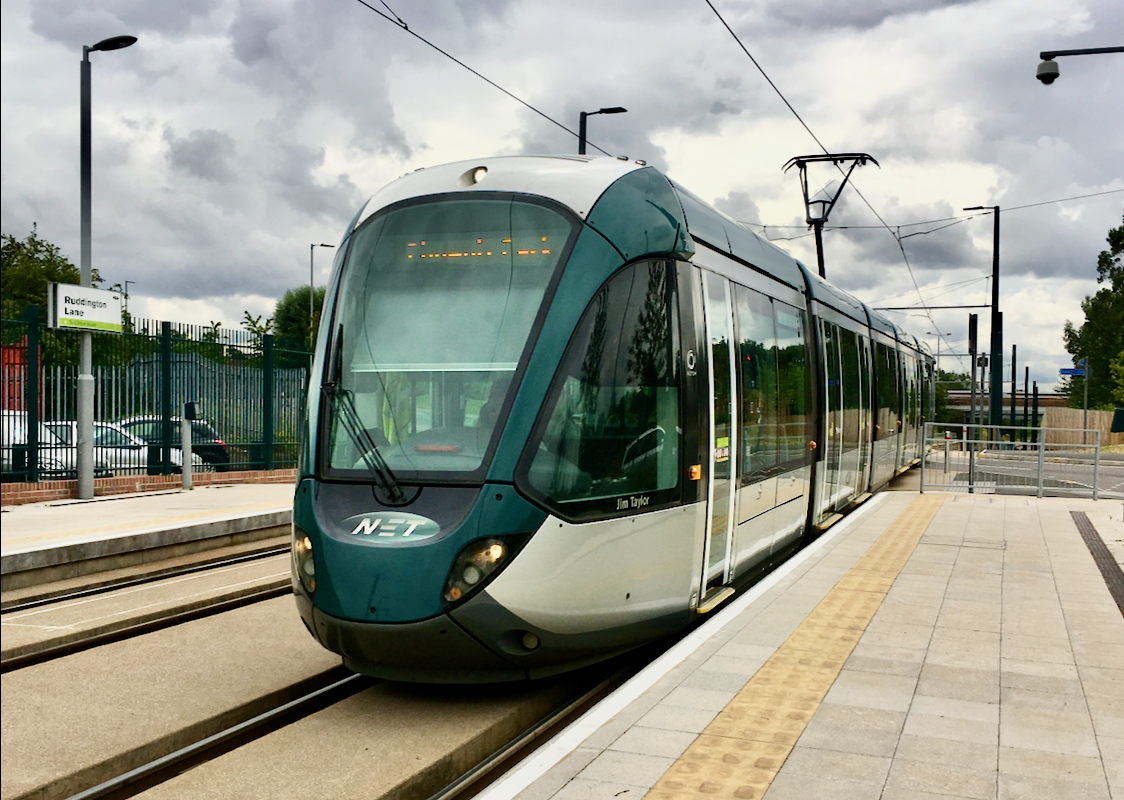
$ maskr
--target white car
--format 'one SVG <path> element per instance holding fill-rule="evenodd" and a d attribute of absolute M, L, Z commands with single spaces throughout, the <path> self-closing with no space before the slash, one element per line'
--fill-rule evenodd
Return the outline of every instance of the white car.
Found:
<path fill-rule="evenodd" d="M 0 420 L 0 472 L 6 474 L 27 472 L 28 423 L 26 411 L 3 410 Z M 59 439 L 53 431 L 40 422 L 38 428 L 39 451 L 38 456 L 38 466 L 40 474 L 47 477 L 76 477 L 76 453 Z"/>
<path fill-rule="evenodd" d="M 125 430 L 119 424 L 106 422 L 95 422 L 93 442 L 96 470 L 104 469 L 112 474 L 125 472 L 142 473 L 147 469 L 149 444 Z M 43 424 L 62 441 L 72 451 L 76 450 L 77 436 L 77 421 L 49 421 Z M 182 467 L 182 452 L 174 448 L 170 453 L 171 464 L 178 470 Z M 202 459 L 193 452 L 192 457 L 193 469 L 200 469 L 203 465 Z"/>

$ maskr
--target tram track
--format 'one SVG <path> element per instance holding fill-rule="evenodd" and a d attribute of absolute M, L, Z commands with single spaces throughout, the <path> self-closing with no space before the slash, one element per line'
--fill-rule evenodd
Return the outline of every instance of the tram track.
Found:
<path fill-rule="evenodd" d="M 247 552 L 161 567 L 97 582 L 93 585 L 53 590 L 48 586 L 35 597 L 12 602 L 0 612 L 0 622 L 5 630 L 5 642 L 0 658 L 0 674 L 229 611 L 291 593 L 286 545 L 276 545 Z"/>
<path fill-rule="evenodd" d="M 14 601 L 0 602 L 0 616 L 53 604 L 75 600 L 186 575 L 209 571 L 232 565 L 250 562 L 287 553 L 290 548 L 288 543 L 234 556 L 226 556 L 203 562 L 155 569 L 138 576 L 112 579 L 78 589 L 47 590 L 33 597 Z"/>
<path fill-rule="evenodd" d="M 262 738 L 285 726 L 306 718 L 335 703 L 384 682 L 356 674 L 352 674 L 152 761 L 71 796 L 70 800 L 123 800 L 134 797 L 199 765 L 220 757 L 248 743 Z M 572 696 L 500 746 L 489 755 L 449 784 L 434 790 L 433 781 L 420 774 L 408 792 L 434 800 L 464 800 L 475 795 L 516 763 L 547 742 L 571 721 L 604 697 L 622 682 L 622 675 L 631 675 L 633 670 L 625 669 Z M 455 760 L 455 754 L 449 753 L 450 759 Z"/>
<path fill-rule="evenodd" d="M 212 711 L 204 718 L 194 718 L 189 710 L 215 680 L 184 680 L 177 698 L 166 700 L 174 726 L 149 725 L 150 732 L 115 750 L 111 741 L 29 791 L 4 792 L 10 798 L 64 798 L 193 797 L 202 794 L 245 798 L 278 796 L 274 789 L 232 786 L 208 776 L 207 767 L 235 758 L 234 774 L 253 774 L 263 751 L 289 769 L 303 761 L 285 753 L 285 742 L 296 740 L 302 749 L 326 731 L 335 744 L 350 743 L 352 749 L 384 754 L 366 764 L 376 784 L 388 770 L 397 776 L 392 785 L 369 795 L 384 800 L 431 797 L 435 800 L 461 800 L 474 795 L 644 666 L 645 658 L 632 653 L 613 662 L 554 679 L 497 686 L 424 686 L 392 683 L 350 673 L 338 665 L 300 676 L 293 683 L 278 683 L 255 700 Z M 110 659 L 136 683 L 136 693 L 128 692 L 133 709 L 110 706 L 121 721 L 152 702 L 153 690 L 133 666 L 136 653 L 163 653 L 167 666 L 151 665 L 140 672 L 176 670 L 178 647 L 127 645 Z M 30 737 L 50 752 L 60 731 L 7 707 L 5 711 L 5 744 Z M 456 731 L 452 741 L 441 740 L 439 756 L 415 764 L 414 747 L 387 748 L 386 741 L 432 740 L 437 719 L 446 731 Z M 103 661 L 107 658 L 90 652 L 69 667 L 66 661 L 44 666 L 56 675 L 42 684 L 57 687 L 62 676 L 82 680 L 92 658 Z M 247 644 L 244 656 L 233 652 L 233 662 L 245 665 L 245 681 L 276 660 L 269 655 L 251 668 L 246 656 L 261 649 Z M 90 720 L 74 719 L 74 727 L 96 740 L 98 732 L 87 725 L 116 727 L 121 723 L 88 713 Z M 13 687 L 5 677 L 5 698 L 28 697 L 31 686 Z M 351 724 L 339 724 L 340 706 L 350 703 Z M 23 735 L 14 740 L 10 726 L 22 717 Z M 213 629 L 229 630 L 234 642 L 243 623 Z M 164 632 L 165 641 L 180 641 L 178 634 Z M 92 686 L 100 683 L 95 674 L 84 678 Z M 58 720 L 69 727 L 68 713 Z"/>
<path fill-rule="evenodd" d="M 260 738 L 298 719 L 308 716 L 325 707 L 366 689 L 379 681 L 357 674 L 352 674 L 207 737 L 71 796 L 68 800 L 121 800 L 132 797 L 197 765 L 218 757 L 246 743 Z"/>
<path fill-rule="evenodd" d="M 268 586 L 260 590 L 187 610 L 171 613 L 128 626 L 84 636 L 52 646 L 31 650 L 8 657 L 0 658 L 0 674 L 40 664 L 97 647 L 162 630 L 188 622 L 220 614 L 255 603 L 283 596 L 292 592 L 290 581 L 286 579 L 278 585 Z"/>
<path fill-rule="evenodd" d="M 531 722 L 512 727 L 510 719 L 480 728 L 433 761 L 414 767 L 412 749 L 399 754 L 399 764 L 378 763 L 380 770 L 404 772 L 407 776 L 394 785 L 365 795 L 375 800 L 468 800 L 559 733 L 571 722 L 607 696 L 648 662 L 633 655 L 612 668 L 592 668 L 577 676 L 537 682 L 537 691 L 526 691 L 531 685 L 506 684 L 506 690 L 524 696 L 525 705 L 538 707 Z M 430 704 L 433 698 L 447 696 L 451 716 L 459 699 L 481 690 L 479 686 L 435 687 L 410 686 L 354 675 L 293 701 L 73 796 L 70 800 L 123 800 L 140 794 L 146 798 L 190 796 L 206 784 L 206 795 L 215 796 L 215 784 L 205 775 L 207 763 L 225 757 L 253 761 L 258 757 L 238 750 L 289 725 L 298 725 L 332 705 L 365 692 L 376 708 L 380 690 L 387 705 L 393 705 L 397 695 L 411 694 L 419 707 Z M 269 786 L 257 792 L 242 787 L 228 796 L 242 798 L 275 797 Z M 378 713 L 368 715 L 372 750 L 382 734 Z M 424 735 L 425 715 L 420 714 L 411 731 L 399 730 L 399 736 Z M 193 767 L 201 767 L 200 773 L 184 774 Z M 506 730 L 497 738 L 498 728 Z M 495 685 L 487 691 L 497 693 Z"/>

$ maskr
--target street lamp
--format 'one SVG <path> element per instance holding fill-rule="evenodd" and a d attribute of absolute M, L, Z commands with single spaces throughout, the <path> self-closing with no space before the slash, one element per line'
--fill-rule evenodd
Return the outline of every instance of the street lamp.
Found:
<path fill-rule="evenodd" d="M 1000 206 L 989 207 L 977 206 L 963 209 L 964 211 L 991 210 L 994 214 L 991 321 L 991 351 L 993 358 L 999 353 L 999 369 L 1001 370 L 1003 347 L 1002 317 L 999 308 L 999 263 L 1000 241 Z M 990 385 L 989 406 L 989 424 L 997 427 L 1002 421 L 1002 379 L 999 380 L 992 380 Z"/>
<path fill-rule="evenodd" d="M 1104 48 L 1073 49 L 1069 50 L 1045 51 L 1040 52 L 1041 62 L 1038 66 L 1036 76 L 1044 85 L 1051 85 L 1060 75 L 1060 70 L 1055 58 L 1061 56 L 1066 56 L 1113 53 L 1124 52 L 1124 47 L 1108 47 Z"/>
<path fill-rule="evenodd" d="M 121 35 L 105 39 L 92 46 L 83 46 L 80 77 L 80 282 L 82 287 L 92 287 L 91 227 L 92 209 L 91 152 L 91 78 L 89 54 L 96 51 L 110 51 L 129 47 L 137 41 L 135 36 Z M 94 386 L 92 371 L 92 334 L 88 331 L 80 331 L 80 366 L 78 379 L 77 418 L 77 466 L 79 499 L 91 499 L 94 492 L 93 436 Z"/>
<path fill-rule="evenodd" d="M 937 336 L 936 371 L 937 369 L 937 380 L 940 381 L 940 345 L 943 337 L 952 336 L 951 332 L 947 333 L 931 332 L 927 330 L 926 335 L 932 335 Z"/>
<path fill-rule="evenodd" d="M 580 112 L 579 133 L 579 143 L 578 154 L 582 155 L 586 155 L 586 143 L 587 117 L 600 114 L 614 114 L 627 113 L 627 109 L 620 107 L 612 107 L 610 108 L 602 108 L 597 111 L 591 112 Z"/>
<path fill-rule="evenodd" d="M 309 345 L 311 350 L 315 342 L 315 331 L 313 330 L 314 314 L 314 253 L 316 247 L 334 248 L 333 244 L 310 244 L 310 295 L 309 318 Z"/>

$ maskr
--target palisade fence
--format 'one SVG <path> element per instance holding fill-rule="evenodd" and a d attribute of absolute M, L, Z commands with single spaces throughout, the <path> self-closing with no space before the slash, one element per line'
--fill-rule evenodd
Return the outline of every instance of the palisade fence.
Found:
<path fill-rule="evenodd" d="M 140 417 L 150 417 L 148 449 L 140 465 L 113 471 L 164 474 L 178 472 L 173 451 L 180 445 L 179 419 L 185 402 L 198 403 L 198 417 L 214 429 L 227 453 L 216 457 L 206 451 L 196 433 L 194 449 L 206 462 L 195 468 L 229 470 L 292 468 L 296 466 L 302 433 L 311 356 L 303 346 L 285 347 L 271 335 L 213 327 L 132 319 L 123 335 L 93 334 L 94 419 L 100 422 L 121 422 Z M 21 320 L 2 320 L 3 363 L 0 378 L 0 400 L 4 409 L 3 479 L 29 481 L 58 476 L 38 462 L 73 472 L 74 456 L 60 457 L 58 445 L 31 447 L 27 437 L 38 438 L 35 419 L 44 422 L 76 420 L 79 333 L 43 328 L 36 306 L 27 308 Z M 99 441 L 95 432 L 95 463 L 99 462 Z"/>
<path fill-rule="evenodd" d="M 1036 496 L 1089 497 L 1093 499 L 1124 498 L 1124 465 L 1119 456 L 1101 454 L 1101 431 L 1094 429 L 1066 429 L 1039 427 L 941 424 L 928 422 L 924 427 L 924 443 L 920 477 L 921 491 L 932 490 L 951 492 Z"/>

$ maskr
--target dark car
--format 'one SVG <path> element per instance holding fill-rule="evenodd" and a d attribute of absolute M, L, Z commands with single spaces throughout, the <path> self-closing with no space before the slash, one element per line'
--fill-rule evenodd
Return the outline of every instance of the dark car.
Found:
<path fill-rule="evenodd" d="M 226 445 L 213 426 L 205 420 L 192 420 L 192 452 L 200 457 L 206 466 L 217 471 L 224 471 L 229 469 L 231 457 Z M 144 440 L 151 445 L 161 444 L 161 435 L 162 417 L 150 415 L 128 418 L 118 421 L 120 426 L 130 433 Z M 176 450 L 180 449 L 181 436 L 180 429 L 181 421 L 180 417 L 170 417 L 173 427 L 171 447 Z"/>

